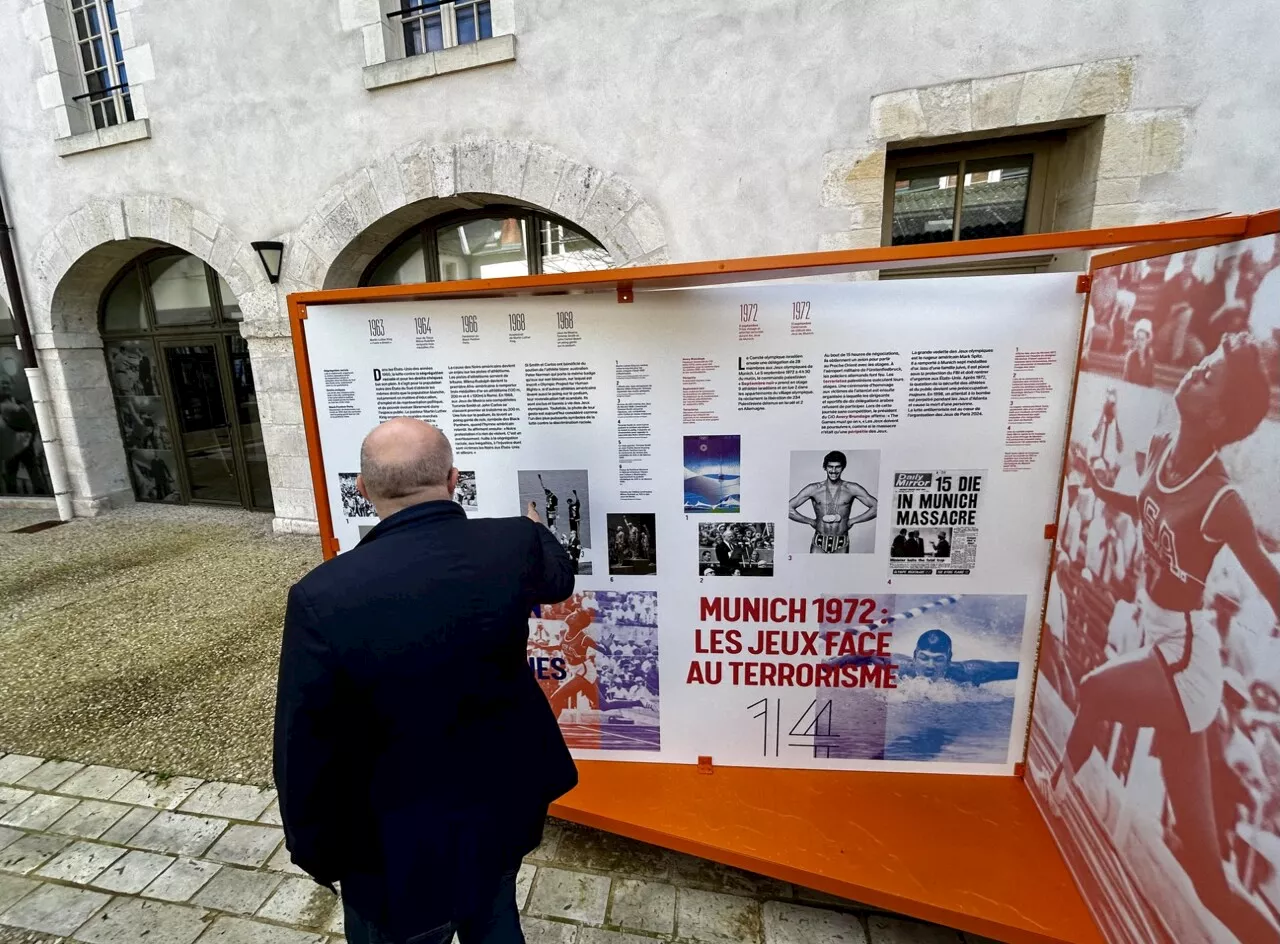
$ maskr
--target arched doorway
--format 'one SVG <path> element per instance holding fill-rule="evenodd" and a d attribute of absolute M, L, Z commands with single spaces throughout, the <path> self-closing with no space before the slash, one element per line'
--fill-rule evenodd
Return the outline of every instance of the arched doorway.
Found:
<path fill-rule="evenodd" d="M 24 370 L 24 361 L 15 339 L 16 327 L 4 299 L 0 297 L 0 496 L 13 497 L 50 496 L 49 477 L 29 385 Z"/>
<path fill-rule="evenodd" d="M 248 347 L 239 330 L 241 311 L 225 280 L 199 258 L 169 247 L 148 252 L 131 261 L 109 284 L 101 299 L 100 322 L 109 377 L 135 495 L 139 501 L 233 505 L 272 511 L 271 489 Z"/>
<path fill-rule="evenodd" d="M 359 280 L 362 285 L 383 285 L 529 275 L 605 269 L 613 266 L 609 251 L 595 238 L 561 218 L 539 210 L 511 204 L 492 204 L 480 208 L 432 217 L 409 228 L 374 257 Z"/>

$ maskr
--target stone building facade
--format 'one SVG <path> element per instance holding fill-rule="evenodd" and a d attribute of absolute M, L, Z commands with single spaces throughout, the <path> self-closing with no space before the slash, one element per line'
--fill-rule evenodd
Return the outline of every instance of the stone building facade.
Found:
<path fill-rule="evenodd" d="M 895 193 L 923 178 L 996 181 L 1001 153 L 1032 153 L 1021 230 L 1063 230 L 1264 209 L 1279 202 L 1280 77 L 1264 68 L 1280 38 L 1280 25 L 1263 5 L 1242 1 L 1095 0 L 1086 4 L 860 3 L 712 0 L 699 5 L 598 3 L 587 0 L 491 0 L 450 3 L 362 0 L 173 4 L 150 0 L 1 0 L 0 175 L 40 361 L 48 376 L 79 515 L 142 497 L 200 501 L 193 463 L 240 450 L 230 478 L 262 475 L 253 502 L 242 484 L 239 502 L 273 510 L 278 530 L 313 531 L 315 518 L 285 303 L 289 291 L 361 285 L 403 238 L 440 218 L 527 213 L 534 224 L 585 238 L 614 266 L 878 245 L 895 238 Z M 144 280 L 151 328 L 114 348 L 106 307 L 131 264 L 138 270 L 168 247 L 206 265 L 210 315 L 180 313 L 162 330 L 158 292 L 178 284 L 154 266 Z M 175 371 L 201 372 L 222 388 L 236 434 L 194 450 L 184 424 L 197 425 Z M 143 348 L 156 363 L 167 405 L 148 416 L 147 391 L 122 394 L 117 372 L 135 371 Z M 188 463 L 169 487 L 139 484 L 157 454 L 185 451 Z M 261 239 L 285 244 L 276 284 L 250 244 Z M 956 221 L 938 218 L 929 238 L 945 238 Z M 182 284 L 203 292 L 197 264 Z M 1044 259 L 1037 268 L 1079 264 L 1073 259 Z M 175 428 L 156 440 L 155 419 Z"/>

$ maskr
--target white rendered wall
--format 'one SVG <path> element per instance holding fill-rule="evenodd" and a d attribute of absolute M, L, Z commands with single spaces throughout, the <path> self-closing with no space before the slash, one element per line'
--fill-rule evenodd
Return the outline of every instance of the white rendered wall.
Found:
<path fill-rule="evenodd" d="M 504 0 L 502 17 L 515 33 L 516 60 L 366 91 L 365 0 L 223 0 L 208 4 L 117 0 L 139 54 L 134 77 L 144 81 L 150 138 L 59 158 L 55 145 L 59 123 L 36 89 L 47 63 L 26 0 L 0 0 L 0 171 L 42 357 L 64 363 L 68 383 L 54 389 L 62 415 L 94 409 L 94 339 L 84 316 L 97 283 L 95 248 L 110 240 L 160 239 L 182 245 L 216 266 L 241 301 L 266 411 L 267 441 L 281 526 L 300 527 L 313 515 L 299 431 L 283 302 L 285 290 L 343 283 L 395 226 L 377 230 L 330 271 L 341 250 L 379 218 L 419 199 L 469 190 L 531 200 L 585 223 L 621 260 L 674 261 L 795 251 L 879 242 L 878 197 L 885 142 L 1061 118 L 1096 117 L 1104 128 L 1099 186 L 1091 221 L 1096 225 L 1263 209 L 1280 203 L 1280 70 L 1274 68 L 1280 25 L 1273 4 L 1250 0 L 1100 0 L 1071 4 L 1042 0 L 1016 3 L 750 0 L 632 3 L 615 0 Z M 83 474 L 75 484 L 82 508 L 120 492 L 123 468 L 113 417 L 101 436 L 82 437 L 100 451 L 82 464 L 92 471 L 116 460 L 122 473 Z M 278 236 L 287 242 L 285 286 L 269 287 L 246 243 Z M 985 93 L 1012 94 L 993 112 Z M 74 375 L 90 385 L 73 396 Z M 1017 74 L 1005 83 L 971 81 Z"/>

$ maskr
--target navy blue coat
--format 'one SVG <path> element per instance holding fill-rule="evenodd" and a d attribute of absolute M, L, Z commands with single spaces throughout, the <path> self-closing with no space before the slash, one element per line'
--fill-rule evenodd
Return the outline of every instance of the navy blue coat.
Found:
<path fill-rule="evenodd" d="M 430 501 L 402 510 L 378 524 L 357 547 L 315 568 L 289 591 L 276 706 L 274 770 L 288 850 L 296 864 L 324 883 L 339 881 L 356 910 L 396 936 L 409 936 L 464 916 L 498 874 L 513 867 L 539 843 L 548 804 L 577 784 L 577 772 L 547 701 L 527 663 L 528 616 L 534 604 L 560 602 L 574 590 L 573 563 L 550 531 L 527 518 L 471 519 L 452 501 Z"/>

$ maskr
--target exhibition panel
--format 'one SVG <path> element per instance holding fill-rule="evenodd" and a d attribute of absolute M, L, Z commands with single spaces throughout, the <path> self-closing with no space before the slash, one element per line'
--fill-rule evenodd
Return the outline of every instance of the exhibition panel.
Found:
<path fill-rule="evenodd" d="M 451 438 L 461 479 L 457 499 L 473 516 L 516 515 L 532 505 L 575 560 L 576 595 L 531 619 L 528 658 L 578 756 L 691 763 L 708 754 L 721 763 L 762 766 L 952 770 L 1009 774 L 1021 757 L 1047 556 L 1042 525 L 1052 519 L 1082 303 L 1074 274 L 688 289 L 642 294 L 625 306 L 604 294 L 315 306 L 305 323 L 329 505 L 340 552 L 350 551 L 378 521 L 356 489 L 360 441 L 379 421 L 406 414 L 438 424 Z"/>
<path fill-rule="evenodd" d="M 1270 234 L 1163 255 L 1132 251 L 1096 261 L 1075 399 L 1028 759 L 1029 784 L 1109 940 L 1120 942 L 1280 942 L 1280 638 L 1280 511 L 1275 485 L 1280 453 L 1280 346 L 1280 235 Z"/>
<path fill-rule="evenodd" d="M 1273 498 L 1280 412 L 1280 212 L 1083 232 L 529 277 L 318 292 L 291 296 L 292 331 L 325 556 L 356 551 L 379 524 L 357 486 L 360 440 L 380 421 L 405 414 L 434 422 L 451 437 L 460 474 L 455 500 L 474 518 L 536 512 L 576 564 L 575 595 L 531 613 L 526 657 L 580 763 L 581 785 L 554 806 L 552 814 L 880 907 L 1012 942 L 1277 942 L 1279 715 L 1280 512 Z M 847 282 L 820 276 L 1115 247 L 1084 272 Z"/>

